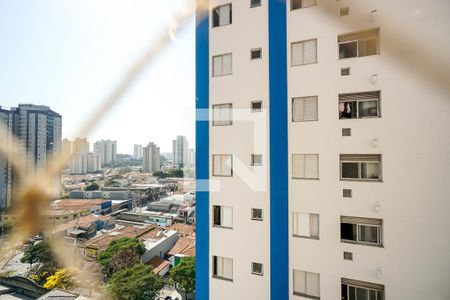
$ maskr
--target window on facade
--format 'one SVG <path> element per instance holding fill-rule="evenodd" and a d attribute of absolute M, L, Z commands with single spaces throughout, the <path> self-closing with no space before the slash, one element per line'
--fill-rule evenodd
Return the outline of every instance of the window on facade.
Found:
<path fill-rule="evenodd" d="M 351 252 L 347 252 L 345 251 L 344 250 L 343 255 L 344 260 L 348 260 L 352 261 L 353 259 L 353 253 Z"/>
<path fill-rule="evenodd" d="M 293 154 L 292 159 L 292 177 L 300 179 L 319 179 L 319 158 L 318 154 Z"/>
<path fill-rule="evenodd" d="M 262 263 L 252 262 L 251 265 L 252 274 L 258 275 L 262 276 L 263 274 L 263 265 Z"/>
<path fill-rule="evenodd" d="M 260 48 L 258 49 L 252 49 L 250 53 L 250 56 L 252 60 L 254 59 L 258 59 L 262 58 L 262 49 Z"/>
<path fill-rule="evenodd" d="M 342 278 L 341 281 L 341 300 L 385 300 L 384 293 L 384 285 L 377 284 L 373 283 L 350 279 Z"/>
<path fill-rule="evenodd" d="M 233 280 L 233 260 L 230 258 L 221 257 L 217 256 L 213 256 L 213 275 L 214 277 L 228 280 Z"/>
<path fill-rule="evenodd" d="M 348 67 L 346 68 L 341 68 L 341 76 L 349 76 L 350 74 L 350 68 Z"/>
<path fill-rule="evenodd" d="M 232 155 L 219 154 L 215 154 L 214 156 L 213 154 L 213 163 L 212 161 L 213 167 L 213 176 L 231 176 L 233 175 L 232 164 Z"/>
<path fill-rule="evenodd" d="M 212 125 L 215 126 L 221 126 L 232 125 L 232 106 L 231 102 L 226 104 L 222 104 L 214 105 L 212 107 L 212 116 L 213 120 Z"/>
<path fill-rule="evenodd" d="M 339 59 L 355 57 L 360 57 L 379 54 L 379 32 L 378 28 L 360 32 L 338 35 L 339 53 Z"/>
<path fill-rule="evenodd" d="M 320 299 L 320 275 L 317 273 L 298 270 L 293 269 L 293 291 L 294 295 L 304 296 L 315 299 Z"/>
<path fill-rule="evenodd" d="M 230 53 L 231 54 L 218 55 L 213 57 L 213 77 L 224 76 L 232 74 L 232 54 Z"/>
<path fill-rule="evenodd" d="M 305 8 L 317 5 L 317 1 L 315 0 L 291 0 L 291 10 L 299 9 L 304 8 Z"/>
<path fill-rule="evenodd" d="M 231 228 L 233 227 L 233 211 L 232 207 L 224 206 L 213 206 L 213 222 L 214 226 L 218 226 L 222 227 Z"/>
<path fill-rule="evenodd" d="M 352 190 L 350 189 L 343 189 L 343 197 L 347 198 L 351 198 L 352 196 Z"/>
<path fill-rule="evenodd" d="M 339 94 L 339 119 L 362 118 L 372 118 L 381 116 L 380 109 L 380 91 L 375 91 L 373 92 L 354 93 L 348 94 Z"/>
<path fill-rule="evenodd" d="M 349 7 L 342 7 L 344 8 L 340 8 L 340 16 L 344 16 L 349 15 Z"/>
<path fill-rule="evenodd" d="M 262 110 L 262 101 L 255 101 L 251 102 L 251 112 L 261 112 Z"/>
<path fill-rule="evenodd" d="M 291 65 L 293 66 L 309 64 L 317 63 L 317 41 L 318 40 L 314 39 L 303 41 L 291 43 Z"/>
<path fill-rule="evenodd" d="M 342 136 L 351 136 L 351 128 L 342 128 Z"/>
<path fill-rule="evenodd" d="M 251 8 L 261 6 L 261 0 L 250 0 L 250 6 Z"/>
<path fill-rule="evenodd" d="M 292 118 L 293 122 L 312 121 L 318 121 L 318 96 L 310 96 L 308 97 L 300 97 L 292 99 Z"/>
<path fill-rule="evenodd" d="M 381 181 L 381 155 L 375 154 L 340 154 L 341 174 L 341 179 L 348 180 L 360 180 L 377 181 Z"/>
<path fill-rule="evenodd" d="M 232 22 L 232 5 L 230 4 L 226 4 L 228 5 L 224 5 L 214 8 L 213 11 L 213 27 L 217 27 L 231 24 Z"/>
<path fill-rule="evenodd" d="M 262 221 L 263 219 L 263 210 L 261 209 L 256 208 L 252 208 L 251 211 L 251 219 L 254 220 Z"/>
<path fill-rule="evenodd" d="M 251 157 L 251 165 L 254 166 L 262 166 L 262 155 L 260 154 L 252 154 Z"/>
<path fill-rule="evenodd" d="M 319 239 L 319 215 L 311 213 L 293 212 L 293 234 L 294 236 L 314 238 Z"/>
<path fill-rule="evenodd" d="M 380 219 L 365 218 L 355 217 L 341 216 L 341 241 L 345 242 L 363 244 L 379 246 L 382 246 L 382 239 L 381 235 L 382 225 L 382 220 Z"/>

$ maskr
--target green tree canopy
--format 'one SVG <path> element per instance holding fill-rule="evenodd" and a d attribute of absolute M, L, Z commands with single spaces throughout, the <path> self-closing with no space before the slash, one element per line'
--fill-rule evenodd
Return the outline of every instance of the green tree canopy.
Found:
<path fill-rule="evenodd" d="M 92 184 L 86 186 L 85 189 L 87 191 L 92 191 L 97 190 L 99 189 L 99 185 L 95 182 L 90 183 Z"/>
<path fill-rule="evenodd" d="M 181 262 L 173 268 L 170 272 L 170 278 L 184 290 L 186 295 L 185 296 L 187 300 L 187 294 L 195 291 L 195 257 L 186 257 L 181 260 Z"/>
<path fill-rule="evenodd" d="M 58 265 L 56 260 L 53 252 L 52 252 L 50 244 L 46 241 L 43 241 L 28 247 L 24 252 L 24 256 L 19 260 L 23 263 L 28 263 L 31 265 L 37 262 L 44 264 L 45 265 L 54 266 Z"/>
<path fill-rule="evenodd" d="M 143 264 L 137 264 L 135 266 L 116 272 L 109 281 L 107 287 L 107 292 L 112 299 L 121 300 L 154 300 L 164 285 L 161 279 L 151 271 L 151 267 Z"/>
<path fill-rule="evenodd" d="M 111 264 L 111 260 L 119 251 L 130 248 L 138 255 L 140 256 L 145 253 L 145 248 L 144 244 L 139 241 L 138 239 L 134 238 L 122 238 L 112 242 L 105 251 L 101 252 L 99 256 L 98 261 L 103 267 L 107 267 Z"/>

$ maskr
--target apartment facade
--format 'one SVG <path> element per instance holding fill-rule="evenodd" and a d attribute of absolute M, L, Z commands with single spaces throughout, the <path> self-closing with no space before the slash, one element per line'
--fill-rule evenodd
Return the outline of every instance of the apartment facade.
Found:
<path fill-rule="evenodd" d="M 133 154 L 133 158 L 138 159 L 142 159 L 143 155 L 143 146 L 140 144 L 134 144 Z"/>
<path fill-rule="evenodd" d="M 187 139 L 186 136 L 177 136 L 177 138 L 176 139 L 172 141 L 172 150 L 174 163 L 179 165 L 182 166 L 186 166 L 188 165 L 189 155 L 189 144 Z"/>
<path fill-rule="evenodd" d="M 153 172 L 158 171 L 161 169 L 160 158 L 160 149 L 155 143 L 151 142 L 145 147 L 143 147 L 143 171 L 146 172 Z"/>
<path fill-rule="evenodd" d="M 1 142 L 9 145 L 14 135 L 19 145 L 18 154 L 25 163 L 25 167 L 31 172 L 34 170 L 45 170 L 48 160 L 61 152 L 61 132 L 62 120 L 61 115 L 53 111 L 47 106 L 28 104 L 20 104 L 19 106 L 9 109 L 4 109 L 0 108 L 0 121 L 6 130 L 0 130 Z M 11 163 L 7 157 L 0 157 L 0 208 L 4 209 L 11 206 L 14 196 L 14 191 L 20 183 L 19 178 L 15 178 Z M 55 193 L 59 188 L 59 176 L 55 180 Z"/>
<path fill-rule="evenodd" d="M 117 141 L 106 140 L 102 140 L 94 143 L 94 151 L 95 153 L 99 153 L 101 156 L 102 161 L 102 165 L 106 164 L 110 164 L 116 160 L 117 150 Z"/>
<path fill-rule="evenodd" d="M 450 122 L 450 83 L 442 70 L 450 65 L 450 45 L 446 43 L 450 21 L 443 12 L 450 12 L 450 4 L 445 1 L 398 1 L 266 0 L 211 0 L 196 2 L 208 8 L 197 10 L 196 63 L 197 132 L 196 141 L 197 214 L 197 299 L 204 299 L 448 299 L 450 294 L 446 281 L 450 276 L 450 223 L 448 219 L 450 187 L 445 182 L 450 176 L 450 134 L 445 130 Z"/>

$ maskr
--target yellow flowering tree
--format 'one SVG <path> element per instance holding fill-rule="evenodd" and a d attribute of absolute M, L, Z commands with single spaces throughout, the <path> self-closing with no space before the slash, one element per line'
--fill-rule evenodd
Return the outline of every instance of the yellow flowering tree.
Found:
<path fill-rule="evenodd" d="M 71 267 L 67 267 L 69 268 L 63 268 L 58 270 L 52 275 L 48 277 L 47 277 L 46 281 L 44 285 L 44 288 L 50 289 L 57 288 L 67 290 L 73 287 L 74 285 L 74 279 L 78 273 L 78 269 Z"/>

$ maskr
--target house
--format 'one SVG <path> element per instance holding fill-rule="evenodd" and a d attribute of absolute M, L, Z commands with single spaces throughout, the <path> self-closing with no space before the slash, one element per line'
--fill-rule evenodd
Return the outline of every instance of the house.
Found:
<path fill-rule="evenodd" d="M 163 276 L 167 274 L 170 269 L 171 263 L 166 260 L 163 259 L 158 256 L 156 256 L 151 259 L 151 260 L 147 262 L 147 264 L 152 266 L 152 271 L 156 274 L 162 277 Z"/>

